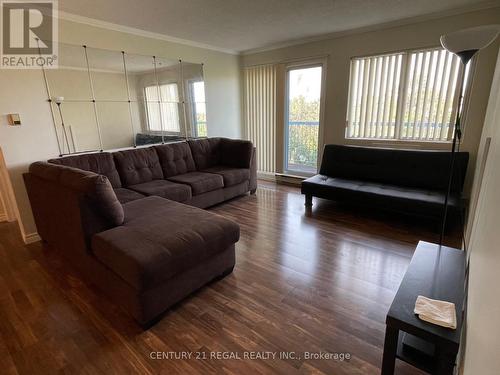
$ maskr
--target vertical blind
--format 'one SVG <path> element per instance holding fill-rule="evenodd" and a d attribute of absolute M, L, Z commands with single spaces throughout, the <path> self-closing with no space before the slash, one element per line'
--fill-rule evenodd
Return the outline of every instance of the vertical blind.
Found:
<path fill-rule="evenodd" d="M 453 136 L 453 124 L 457 110 L 459 93 L 458 84 L 462 66 L 458 57 L 442 48 L 404 52 L 387 55 L 351 59 L 351 64 L 346 133 L 346 138 L 383 139 L 393 139 L 423 141 L 450 141 Z"/>
<path fill-rule="evenodd" d="M 244 68 L 245 104 L 245 121 L 246 131 L 248 139 L 252 141 L 256 147 L 257 153 L 257 169 L 262 172 L 275 173 L 276 160 L 276 67 L 272 65 Z"/>

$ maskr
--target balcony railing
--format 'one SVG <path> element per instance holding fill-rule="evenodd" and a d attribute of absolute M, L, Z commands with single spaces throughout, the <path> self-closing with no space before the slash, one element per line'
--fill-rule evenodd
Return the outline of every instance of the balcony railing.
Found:
<path fill-rule="evenodd" d="M 315 121 L 289 121 L 288 126 L 287 163 L 287 170 L 306 173 L 315 173 L 317 169 L 318 135 L 319 137 L 319 122 Z"/>

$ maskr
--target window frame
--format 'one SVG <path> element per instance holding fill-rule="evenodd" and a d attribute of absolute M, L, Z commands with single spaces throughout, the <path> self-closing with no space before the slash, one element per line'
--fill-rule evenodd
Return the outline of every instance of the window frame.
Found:
<path fill-rule="evenodd" d="M 309 177 L 314 175 L 319 171 L 324 143 L 324 117 L 326 101 L 326 82 L 328 62 L 327 58 L 318 58 L 309 60 L 289 63 L 285 65 L 284 74 L 284 106 L 283 129 L 283 154 L 282 169 L 284 175 L 288 176 Z M 311 173 L 292 170 L 288 169 L 288 151 L 289 137 L 288 130 L 289 108 L 289 72 L 292 70 L 313 68 L 316 67 L 322 67 L 321 80 L 320 103 L 318 133 L 317 162 L 316 173 Z"/>
<path fill-rule="evenodd" d="M 349 63 L 349 76 L 347 90 L 347 103 L 345 117 L 345 125 L 344 138 L 346 143 L 362 145 L 387 146 L 428 149 L 444 149 L 448 148 L 452 141 L 453 135 L 453 125 L 459 108 L 454 108 L 451 117 L 449 129 L 450 134 L 446 140 L 442 140 L 401 138 L 400 133 L 403 124 L 397 122 L 402 120 L 397 118 L 394 138 L 348 137 L 349 125 L 349 115 L 351 103 L 351 84 L 353 71 L 352 66 L 353 61 L 357 59 L 365 59 L 397 55 L 401 54 L 402 58 L 400 79 L 398 89 L 398 95 L 396 113 L 397 117 L 402 115 L 404 111 L 405 97 L 407 94 L 409 79 L 408 75 L 411 69 L 410 55 L 418 53 L 444 49 L 439 45 L 428 46 L 428 47 L 404 49 L 376 54 L 371 54 L 356 56 L 351 56 Z M 459 84 L 468 67 L 468 75 L 462 93 L 463 97 L 462 106 L 461 122 L 462 126 L 462 143 L 464 140 L 467 126 L 466 126 L 468 108 L 470 101 L 470 93 L 474 77 L 476 62 L 477 62 L 475 55 L 466 67 L 459 63 L 457 85 Z M 452 100 L 457 103 L 460 94 L 456 93 Z"/>

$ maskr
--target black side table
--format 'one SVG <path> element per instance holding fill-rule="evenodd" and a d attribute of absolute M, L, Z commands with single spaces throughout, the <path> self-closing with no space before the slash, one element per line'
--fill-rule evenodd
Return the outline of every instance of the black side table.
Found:
<path fill-rule="evenodd" d="M 387 315 L 386 320 L 386 329 L 382 367 L 382 375 L 393 375 L 396 357 L 432 374 L 453 374 L 461 336 L 463 306 L 465 294 L 464 288 L 466 255 L 463 251 L 426 242 L 420 241 Z M 456 308 L 457 326 L 455 330 L 434 325 L 422 320 L 413 312 L 418 294 L 429 298 L 453 302 Z"/>

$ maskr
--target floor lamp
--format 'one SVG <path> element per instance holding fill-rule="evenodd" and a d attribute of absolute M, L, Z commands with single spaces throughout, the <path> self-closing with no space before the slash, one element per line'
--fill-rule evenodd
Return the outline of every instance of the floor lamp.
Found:
<path fill-rule="evenodd" d="M 442 223 L 439 245 L 443 245 L 448 209 L 448 201 L 452 189 L 457 143 L 460 143 L 461 137 L 461 111 L 463 96 L 463 90 L 465 78 L 465 68 L 468 63 L 477 52 L 491 44 L 497 37 L 500 31 L 500 25 L 485 25 L 466 29 L 442 35 L 440 39 L 441 45 L 447 50 L 457 55 L 460 59 L 463 66 L 459 91 L 459 97 L 452 144 L 448 185 L 444 203 Z"/>

